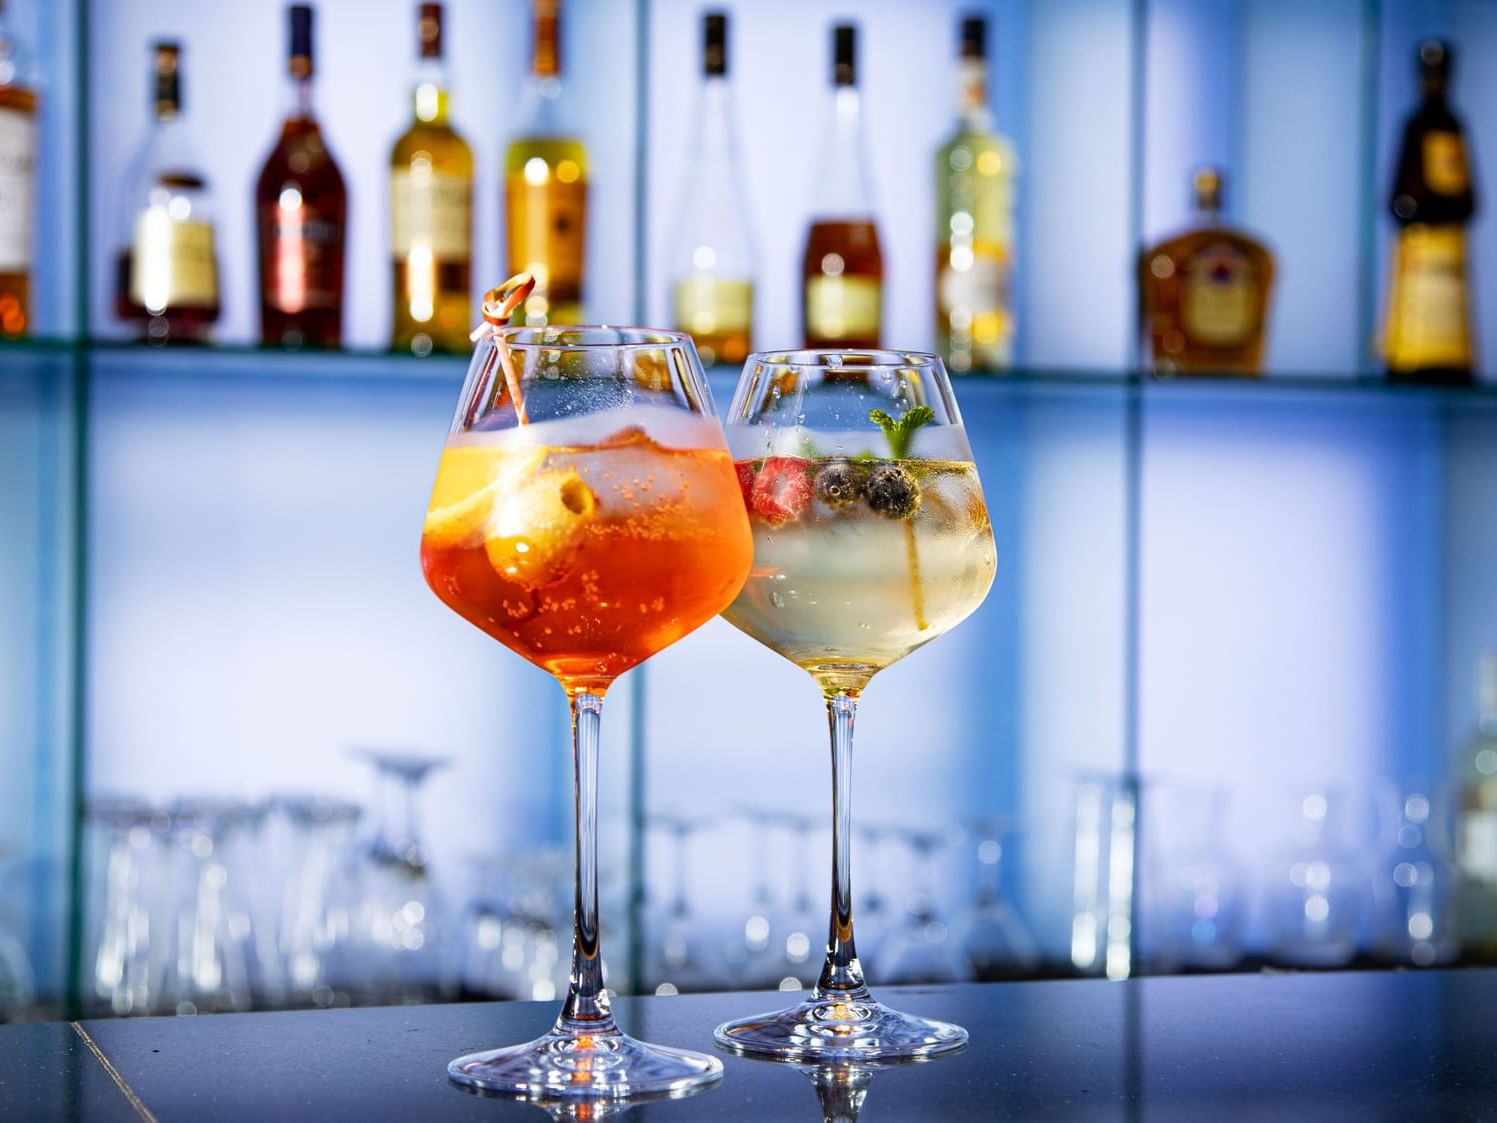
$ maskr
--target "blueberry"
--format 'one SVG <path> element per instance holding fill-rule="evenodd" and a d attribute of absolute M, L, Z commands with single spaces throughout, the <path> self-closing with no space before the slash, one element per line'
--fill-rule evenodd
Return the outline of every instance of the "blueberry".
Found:
<path fill-rule="evenodd" d="M 898 519 L 908 518 L 918 510 L 921 499 L 919 487 L 912 475 L 900 465 L 889 464 L 875 468 L 868 475 L 864 491 L 870 507 L 886 517 Z"/>
<path fill-rule="evenodd" d="M 864 469 L 846 460 L 835 460 L 825 463 L 817 474 L 815 481 L 816 495 L 821 501 L 834 508 L 844 507 L 857 501 L 863 495 L 867 474 Z"/>

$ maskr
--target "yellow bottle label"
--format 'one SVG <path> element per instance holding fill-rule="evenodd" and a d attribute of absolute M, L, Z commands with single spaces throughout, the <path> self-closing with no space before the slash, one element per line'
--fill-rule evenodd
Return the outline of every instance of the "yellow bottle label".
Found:
<path fill-rule="evenodd" d="M 0 272 L 24 272 L 30 265 L 32 253 L 33 201 L 33 172 L 36 144 L 35 118 L 31 115 L 14 109 L 0 109 Z"/>
<path fill-rule="evenodd" d="M 1384 358 L 1391 370 L 1406 371 L 1433 368 L 1463 369 L 1472 366 L 1472 348 L 1469 328 L 1466 271 L 1465 230 L 1459 226 L 1429 226 L 1414 224 L 1400 231 L 1395 251 L 1384 344 Z"/>
<path fill-rule="evenodd" d="M 1206 249 L 1195 257 L 1184 278 L 1181 312 L 1182 324 L 1187 335 L 1197 342 L 1216 347 L 1240 346 L 1248 342 L 1255 325 L 1258 290 L 1247 263 L 1241 255 L 1228 248 Z"/>
<path fill-rule="evenodd" d="M 393 255 L 398 258 L 424 254 L 445 262 L 465 263 L 470 260 L 472 199 L 471 182 L 463 178 L 429 172 L 415 172 L 402 168 L 391 172 L 391 243 Z"/>
<path fill-rule="evenodd" d="M 753 286 L 749 281 L 723 279 L 705 275 L 694 275 L 683 278 L 676 284 L 674 296 L 675 329 L 694 335 L 708 336 L 720 334 L 749 334 L 751 329 L 753 297 Z"/>
<path fill-rule="evenodd" d="M 1461 195 L 1468 187 L 1468 173 L 1463 139 L 1459 134 L 1443 131 L 1433 131 L 1425 134 L 1422 143 L 1422 155 L 1425 181 L 1429 188 L 1437 194 L 1450 195 Z"/>
<path fill-rule="evenodd" d="M 137 219 L 132 249 L 129 291 L 132 301 L 154 314 L 173 307 L 213 307 L 219 302 L 213 226 L 208 222 L 172 219 L 164 207 L 152 206 L 141 212 Z"/>
<path fill-rule="evenodd" d="M 867 277 L 817 275 L 807 280 L 805 292 L 805 322 L 808 336 L 828 340 L 877 336 L 880 328 L 882 285 L 880 280 Z"/>
<path fill-rule="evenodd" d="M 536 277 L 538 294 L 555 293 L 557 299 L 576 299 L 580 294 L 583 271 L 586 213 L 586 181 L 579 178 L 565 184 L 553 175 L 540 183 L 529 183 L 523 173 L 509 176 L 507 187 L 508 256 L 510 272 L 529 271 Z"/>

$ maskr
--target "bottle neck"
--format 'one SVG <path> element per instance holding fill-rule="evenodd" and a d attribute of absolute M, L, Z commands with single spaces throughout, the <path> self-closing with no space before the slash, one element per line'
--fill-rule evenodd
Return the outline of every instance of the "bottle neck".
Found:
<path fill-rule="evenodd" d="M 818 177 L 814 215 L 821 218 L 855 218 L 871 217 L 873 210 L 872 192 L 866 164 L 861 97 L 856 85 L 839 85 L 834 87 L 832 110 L 827 142 L 823 147 L 821 173 Z"/>
<path fill-rule="evenodd" d="M 412 95 L 415 121 L 436 125 L 446 125 L 448 121 L 449 105 L 449 80 L 446 66 L 441 58 L 423 58 L 418 63 Z"/>
<path fill-rule="evenodd" d="M 986 61 L 979 58 L 962 58 L 958 65 L 958 114 L 965 132 L 985 132 L 991 128 L 991 116 L 988 106 L 988 73 Z"/>
<path fill-rule="evenodd" d="M 731 89 L 726 77 L 721 75 L 708 75 L 703 77 L 698 102 L 698 115 L 692 135 L 694 152 L 702 155 L 725 156 L 732 147 Z"/>
<path fill-rule="evenodd" d="M 304 74 L 293 73 L 287 80 L 287 117 L 292 120 L 311 120 L 314 116 L 313 91 L 312 75 L 308 72 Z"/>

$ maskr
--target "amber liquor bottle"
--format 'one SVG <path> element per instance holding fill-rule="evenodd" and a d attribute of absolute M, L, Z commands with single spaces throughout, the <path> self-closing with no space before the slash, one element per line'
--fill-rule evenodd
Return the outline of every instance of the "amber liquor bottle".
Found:
<path fill-rule="evenodd" d="M 1275 268 L 1272 255 L 1262 242 L 1222 222 L 1224 179 L 1218 168 L 1198 168 L 1193 181 L 1195 216 L 1193 227 L 1143 252 L 1139 267 L 1140 303 L 1154 371 L 1168 376 L 1179 373 L 1256 375 L 1259 371 L 1265 344 L 1268 308 Z"/>
<path fill-rule="evenodd" d="M 203 342 L 220 312 L 220 301 L 212 203 L 207 180 L 192 150 L 183 115 L 180 45 L 163 40 L 152 47 L 152 124 L 146 140 L 132 166 L 126 182 L 120 246 L 116 259 L 116 317 L 133 326 L 146 341 L 154 343 Z"/>
<path fill-rule="evenodd" d="M 313 50 L 313 11 L 306 5 L 294 5 L 289 9 L 290 33 L 289 67 L 291 110 L 257 180 L 256 198 L 262 343 L 293 348 L 305 346 L 337 347 L 341 341 L 347 194 L 342 176 L 326 144 L 312 106 Z"/>
<path fill-rule="evenodd" d="M 856 79 L 856 27 L 844 24 L 833 28 L 833 97 L 832 118 L 817 180 L 817 195 L 803 257 L 802 280 L 803 335 L 807 348 L 875 348 L 880 346 L 883 282 L 883 259 L 876 225 L 862 129 L 861 101 Z"/>
<path fill-rule="evenodd" d="M 1398 225 L 1383 342 L 1383 356 L 1391 379 L 1452 384 L 1471 381 L 1475 347 L 1469 317 L 1469 285 L 1467 269 L 1467 227 L 1476 209 L 1467 136 L 1446 99 L 1452 66 L 1450 47 L 1433 39 L 1422 43 L 1417 51 L 1423 99 L 1405 125 L 1391 201 L 1392 214 Z"/>

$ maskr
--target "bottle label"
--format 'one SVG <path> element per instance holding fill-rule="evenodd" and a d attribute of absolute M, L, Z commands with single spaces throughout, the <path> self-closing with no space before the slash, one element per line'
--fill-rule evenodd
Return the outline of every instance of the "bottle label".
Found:
<path fill-rule="evenodd" d="M 132 247 L 129 292 L 131 302 L 154 314 L 173 308 L 211 308 L 219 303 L 213 226 L 208 222 L 172 219 L 163 207 L 149 207 L 138 215 Z"/>
<path fill-rule="evenodd" d="M 1208 247 L 1198 254 L 1192 262 L 1184 279 L 1181 311 L 1182 325 L 1187 336 L 1199 343 L 1215 347 L 1238 347 L 1248 342 L 1255 327 L 1258 290 L 1249 265 L 1244 257 L 1229 247 Z"/>
<path fill-rule="evenodd" d="M 1472 364 L 1472 350 L 1469 330 L 1465 256 L 1465 232 L 1463 227 L 1413 224 L 1400 231 L 1395 251 L 1383 358 L 1392 370 L 1403 371 L 1436 368 L 1465 369 Z"/>
<path fill-rule="evenodd" d="M 938 256 L 937 307 L 942 316 L 949 319 L 955 311 L 959 317 L 964 313 L 974 318 L 996 314 L 1009 321 L 1009 300 L 1011 264 L 1006 247 L 999 245 L 976 245 L 969 247 L 943 247 Z"/>
<path fill-rule="evenodd" d="M 1459 868 L 1465 875 L 1476 880 L 1497 884 L 1497 810 L 1467 810 L 1462 813 L 1459 823 L 1457 858 Z"/>
<path fill-rule="evenodd" d="M 882 280 L 867 277 L 815 275 L 807 280 L 805 291 L 805 323 L 807 337 L 834 341 L 851 338 L 876 338 L 880 331 Z"/>
<path fill-rule="evenodd" d="M 551 174 L 543 184 L 528 183 L 522 173 L 509 177 L 507 191 L 509 272 L 529 271 L 536 277 L 537 293 L 554 295 L 558 299 L 580 297 L 583 269 L 586 211 L 586 181 L 579 179 L 571 183 L 563 183 Z"/>
<path fill-rule="evenodd" d="M 1425 134 L 1422 141 L 1422 152 L 1424 179 L 1430 190 L 1438 194 L 1452 196 L 1463 194 L 1468 188 L 1468 173 L 1463 139 L 1459 134 L 1446 131 L 1432 131 Z"/>
<path fill-rule="evenodd" d="M 23 272 L 29 268 L 32 256 L 33 200 L 33 172 L 35 156 L 36 128 L 34 119 L 30 114 L 12 109 L 0 109 L 0 272 Z"/>
<path fill-rule="evenodd" d="M 753 288 L 750 281 L 720 279 L 705 274 L 683 277 L 676 285 L 674 297 L 675 322 L 677 330 L 700 336 L 736 334 L 748 335 L 751 331 Z"/>
<path fill-rule="evenodd" d="M 468 263 L 471 253 L 471 182 L 464 178 L 434 173 L 416 174 L 404 168 L 391 172 L 391 241 L 393 256 L 405 259 L 415 247 L 429 251 L 433 258 L 445 262 Z"/>
<path fill-rule="evenodd" d="M 291 209 L 283 208 L 274 202 L 267 205 L 262 223 L 263 252 L 262 302 L 281 312 L 293 315 L 307 310 L 337 307 L 340 303 L 344 228 L 342 223 L 322 216 L 306 203 Z"/>

